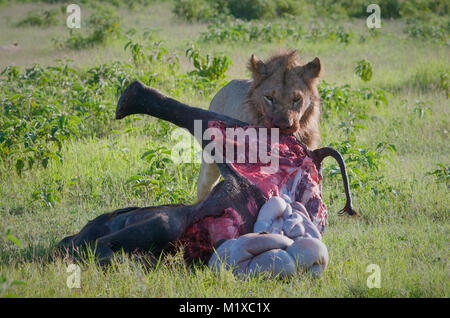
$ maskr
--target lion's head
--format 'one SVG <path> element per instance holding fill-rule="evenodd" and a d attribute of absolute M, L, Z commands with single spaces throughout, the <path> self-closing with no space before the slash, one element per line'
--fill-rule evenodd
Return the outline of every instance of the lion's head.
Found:
<path fill-rule="evenodd" d="M 247 109 L 252 118 L 253 124 L 280 128 L 281 133 L 292 134 L 312 148 L 316 148 L 320 140 L 318 125 L 320 114 L 320 100 L 317 88 L 317 82 L 321 69 L 321 62 L 317 57 L 306 65 L 302 64 L 296 51 L 292 50 L 279 53 L 271 57 L 268 61 L 264 62 L 252 55 L 248 67 L 252 74 L 252 84 L 247 95 Z"/>

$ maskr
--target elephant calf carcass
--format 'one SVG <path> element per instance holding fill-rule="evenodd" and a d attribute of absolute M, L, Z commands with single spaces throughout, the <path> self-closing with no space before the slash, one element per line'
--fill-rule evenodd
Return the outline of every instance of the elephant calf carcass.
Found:
<path fill-rule="evenodd" d="M 322 248 L 320 244 L 308 243 L 307 240 L 320 240 L 326 223 L 327 210 L 321 196 L 321 161 L 327 156 L 333 156 L 339 163 L 343 179 L 347 201 L 344 211 L 354 215 L 344 162 L 338 152 L 331 148 L 323 148 L 311 151 L 292 136 L 281 135 L 275 144 L 268 143 L 265 148 L 268 154 L 275 156 L 279 164 L 276 170 L 272 171 L 262 169 L 267 163 L 255 162 L 226 161 L 217 163 L 224 180 L 217 185 L 204 200 L 192 205 L 174 204 L 140 208 L 136 207 L 125 208 L 101 215 L 88 223 L 78 234 L 67 237 L 60 242 L 60 247 L 72 250 L 88 246 L 92 247 L 101 263 L 108 263 L 116 251 L 123 250 L 130 253 L 135 251 L 157 253 L 170 250 L 175 246 L 183 246 L 186 260 L 207 262 L 211 257 L 215 248 L 219 251 L 233 242 L 246 239 L 245 235 L 254 232 L 255 223 L 262 229 L 272 213 L 277 212 L 270 207 L 272 197 L 280 197 L 292 210 L 283 224 L 276 217 L 263 234 L 250 234 L 262 236 L 269 230 L 274 232 L 263 242 L 268 242 L 275 236 L 282 236 L 281 240 L 291 242 L 281 250 L 291 251 L 294 258 L 298 262 L 302 248 Z M 135 80 L 123 93 L 119 100 L 115 118 L 120 119 L 132 114 L 146 114 L 166 120 L 187 129 L 193 136 L 198 123 L 201 128 L 201 137 L 208 128 L 214 128 L 225 136 L 228 128 L 256 129 L 257 134 L 246 139 L 246 143 L 252 144 L 260 142 L 259 130 L 247 124 L 220 114 L 188 106 L 156 91 Z M 221 155 L 225 158 L 229 149 L 225 145 L 231 143 L 234 150 L 239 146 L 235 140 L 225 139 L 199 140 L 203 148 L 214 142 L 215 150 L 221 150 Z M 244 156 L 248 155 L 248 147 L 244 145 Z M 261 239 L 257 238 L 255 244 L 261 246 Z M 267 250 L 273 242 L 264 247 L 261 251 Z M 254 238 L 247 241 L 252 246 Z M 224 242 L 228 245 L 220 246 Z"/>

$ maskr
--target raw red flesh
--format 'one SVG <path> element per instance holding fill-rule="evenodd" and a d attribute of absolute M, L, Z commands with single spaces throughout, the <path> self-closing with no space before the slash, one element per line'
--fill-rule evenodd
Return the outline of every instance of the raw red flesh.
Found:
<path fill-rule="evenodd" d="M 261 173 L 261 167 L 270 165 L 259 162 L 255 163 L 248 163 L 248 147 L 246 147 L 246 163 L 231 163 L 236 170 L 253 184 L 259 188 L 267 199 L 284 193 L 290 196 L 292 201 L 298 201 L 304 205 L 314 225 L 323 233 L 327 217 L 327 208 L 322 199 L 321 188 L 321 178 L 311 158 L 307 156 L 306 147 L 293 136 L 280 134 L 279 139 L 278 149 L 279 169 L 274 173 Z M 179 241 L 185 246 L 185 258 L 190 259 L 200 259 L 207 262 L 212 253 L 214 244 L 221 239 L 233 239 L 245 234 L 244 225 L 239 213 L 232 208 L 227 208 L 222 215 L 214 217 L 207 217 L 189 227 Z M 210 121 L 209 127 L 219 128 L 225 137 L 225 123 L 217 121 Z M 255 203 L 249 197 L 249 210 L 257 213 Z M 250 140 L 246 136 L 246 145 L 257 144 L 258 140 Z M 269 155 L 271 147 L 269 131 L 267 150 Z M 225 144 L 223 140 L 215 139 L 216 145 Z M 237 141 L 226 140 L 226 142 L 237 145 Z M 255 128 L 255 126 L 247 126 L 242 129 Z M 225 145 L 222 151 L 225 155 Z"/>

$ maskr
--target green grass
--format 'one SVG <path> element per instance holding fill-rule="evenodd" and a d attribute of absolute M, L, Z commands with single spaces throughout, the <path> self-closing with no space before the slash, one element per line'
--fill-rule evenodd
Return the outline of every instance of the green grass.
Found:
<path fill-rule="evenodd" d="M 360 111 L 364 106 L 366 128 L 356 133 L 356 142 L 373 150 L 380 141 L 394 144 L 397 150 L 378 170 L 366 170 L 370 177 L 383 176 L 381 182 L 376 184 L 377 194 L 369 188 L 353 188 L 354 204 L 363 216 L 358 219 L 337 216 L 337 211 L 345 204 L 340 178 L 324 177 L 323 195 L 329 211 L 329 224 L 323 238 L 330 254 L 330 264 L 319 280 L 300 274 L 288 281 L 271 280 L 256 276 L 241 282 L 229 272 L 214 274 L 207 267 L 189 268 L 184 265 L 180 254 L 168 258 L 155 270 L 145 270 L 137 261 L 118 258 L 112 267 L 103 270 L 91 259 L 81 265 L 81 289 L 70 289 L 66 286 L 68 258 L 53 255 L 54 247 L 64 236 L 75 233 L 91 219 L 102 213 L 130 205 L 145 206 L 171 202 L 194 202 L 196 197 L 196 182 L 199 165 L 173 165 L 166 167 L 160 181 L 164 184 L 161 193 L 141 188 L 133 189 L 129 178 L 140 173 L 145 175 L 149 163 L 140 157 L 145 151 L 168 145 L 160 121 L 143 116 L 118 122 L 112 121 L 116 100 L 113 93 L 109 95 L 106 113 L 112 118 L 99 130 L 90 131 L 64 142 L 61 152 L 64 161 L 51 160 L 47 169 L 39 167 L 18 176 L 14 167 L 1 166 L 0 182 L 0 296 L 17 295 L 21 297 L 400 297 L 448 297 L 450 293 L 448 257 L 450 198 L 448 184 L 435 182 L 437 176 L 425 174 L 435 170 L 438 163 L 449 165 L 449 100 L 440 85 L 440 73 L 450 71 L 449 46 L 432 41 L 412 39 L 403 32 L 404 20 L 386 21 L 377 38 L 368 38 L 364 20 L 337 21 L 352 30 L 354 37 L 348 45 L 331 41 L 297 41 L 197 44 L 201 52 L 228 55 L 234 63 L 227 72 L 228 78 L 247 78 L 246 63 L 252 52 L 259 57 L 266 57 L 279 47 L 297 48 L 306 62 L 319 55 L 324 67 L 323 79 L 334 85 L 350 84 L 352 88 L 381 88 L 389 92 L 389 106 L 375 106 L 372 102 L 362 101 Z M 20 50 L 15 53 L 0 51 L 0 68 L 10 65 L 18 65 L 23 69 L 34 64 L 55 65 L 54 59 L 68 57 L 74 60 L 69 65 L 81 70 L 116 60 L 132 63 L 130 54 L 123 49 L 128 40 L 124 37 L 110 38 L 105 44 L 82 50 L 56 49 L 51 39 L 55 37 L 64 38 L 69 34 L 63 23 L 43 28 L 14 25 L 32 9 L 45 10 L 59 7 L 55 5 L 15 4 L 1 6 L 0 25 L 0 46 L 18 41 Z M 188 23 L 172 15 L 170 2 L 153 4 L 140 10 L 118 9 L 124 31 L 133 27 L 137 29 L 137 37 L 145 30 L 154 30 L 166 49 L 180 57 L 180 75 L 195 69 L 183 53 L 207 27 L 201 23 Z M 177 89 L 168 77 L 164 67 L 155 66 L 151 69 L 161 75 L 158 89 L 175 91 L 178 99 L 195 106 L 206 107 L 215 90 L 202 92 L 193 88 Z M 338 127 L 347 110 L 336 114 L 325 109 L 321 129 L 324 145 L 345 140 L 345 134 Z M 365 270 L 369 264 L 378 264 L 381 270 L 381 289 L 369 289 L 365 283 L 369 275 Z M 363 59 L 370 61 L 373 71 L 372 81 L 364 82 L 353 72 L 357 62 Z M 54 201 L 47 202 L 32 193 L 53 194 Z M 6 237 L 7 229 L 21 242 L 21 247 Z M 366 42 L 359 41 L 359 34 L 366 34 Z M 418 107 L 428 108 L 421 117 Z M 8 284 L 18 280 L 25 284 Z"/>

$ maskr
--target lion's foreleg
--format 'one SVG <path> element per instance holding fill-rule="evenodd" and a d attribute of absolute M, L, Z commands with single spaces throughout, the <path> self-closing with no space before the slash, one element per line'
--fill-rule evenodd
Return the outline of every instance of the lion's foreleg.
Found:
<path fill-rule="evenodd" d="M 203 200 L 217 183 L 219 179 L 220 175 L 219 169 L 217 168 L 216 164 L 208 164 L 202 160 L 200 168 L 199 175 L 197 183 L 198 188 L 197 189 L 197 197 L 199 201 Z"/>

